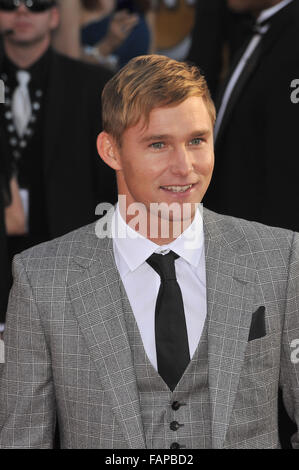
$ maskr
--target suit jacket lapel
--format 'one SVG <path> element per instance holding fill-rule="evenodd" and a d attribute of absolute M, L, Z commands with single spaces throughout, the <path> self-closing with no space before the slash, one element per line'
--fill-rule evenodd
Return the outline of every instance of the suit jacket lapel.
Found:
<path fill-rule="evenodd" d="M 280 35 L 288 28 L 292 27 L 294 23 L 298 17 L 298 7 L 297 0 L 293 0 L 292 2 L 280 10 L 269 20 L 271 25 L 269 30 L 267 34 L 266 34 L 262 43 L 262 54 L 263 56 L 273 47 L 274 43 L 280 40 Z"/>
<path fill-rule="evenodd" d="M 209 370 L 209 385 L 211 408 L 213 448 L 221 448 L 224 442 L 238 386 L 245 350 L 247 344 L 253 308 L 256 272 L 255 265 L 246 246 L 246 242 L 239 231 L 235 231 L 229 220 L 205 210 L 204 217 L 206 261 L 207 291 L 208 352 Z"/>
<path fill-rule="evenodd" d="M 120 287 L 121 280 L 113 257 L 112 241 L 108 239 L 98 240 L 94 232 L 93 224 L 89 233 L 84 241 L 80 240 L 77 247 L 76 268 L 69 277 L 68 290 L 73 307 L 87 345 L 99 373 L 99 378 L 106 393 L 116 418 L 123 431 L 130 448 L 145 448 L 145 443 L 139 403 L 139 397 L 131 352 L 127 334 L 122 303 L 122 295 Z"/>

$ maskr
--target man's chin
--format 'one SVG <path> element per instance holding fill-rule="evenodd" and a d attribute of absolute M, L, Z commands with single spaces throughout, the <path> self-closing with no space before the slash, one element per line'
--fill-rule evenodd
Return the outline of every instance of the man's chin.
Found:
<path fill-rule="evenodd" d="M 39 43 L 43 41 L 44 37 L 39 36 L 35 37 L 31 35 L 25 34 L 15 34 L 17 35 L 12 35 L 9 39 L 10 43 L 19 47 L 22 47 L 27 48 Z"/>
<path fill-rule="evenodd" d="M 192 202 L 184 203 L 177 203 L 173 202 L 171 203 L 161 202 L 159 203 L 154 203 L 150 204 L 150 208 L 149 213 L 153 220 L 159 220 L 164 223 L 187 223 L 193 220 L 196 211 L 198 207 L 199 203 L 190 203 Z"/>

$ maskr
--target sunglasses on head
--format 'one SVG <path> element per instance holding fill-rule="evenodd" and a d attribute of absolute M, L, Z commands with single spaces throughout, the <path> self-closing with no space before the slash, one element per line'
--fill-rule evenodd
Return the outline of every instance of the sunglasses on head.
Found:
<path fill-rule="evenodd" d="M 0 11 L 4 11 L 8 12 L 16 10 L 22 3 L 26 6 L 29 11 L 36 13 L 43 12 L 51 8 L 56 5 L 56 1 L 54 0 L 0 0 Z"/>

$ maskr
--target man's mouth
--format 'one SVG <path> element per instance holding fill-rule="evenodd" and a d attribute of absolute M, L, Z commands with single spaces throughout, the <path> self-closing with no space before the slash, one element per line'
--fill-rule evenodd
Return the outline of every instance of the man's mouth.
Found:
<path fill-rule="evenodd" d="M 31 23 L 25 20 L 20 20 L 16 22 L 14 26 L 14 30 L 15 29 L 21 28 L 19 29 L 27 28 L 32 26 Z"/>
<path fill-rule="evenodd" d="M 180 186 L 175 186 L 177 185 L 169 186 L 160 186 L 160 188 L 166 190 L 170 192 L 178 193 L 182 193 L 187 191 L 193 187 L 195 185 L 193 184 L 188 184 L 190 185 Z"/>

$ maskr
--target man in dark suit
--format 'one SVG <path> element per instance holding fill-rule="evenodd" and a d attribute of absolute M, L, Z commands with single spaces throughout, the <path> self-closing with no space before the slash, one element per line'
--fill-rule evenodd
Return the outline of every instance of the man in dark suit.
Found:
<path fill-rule="evenodd" d="M 98 160 L 96 148 L 96 137 L 101 127 L 100 97 L 102 89 L 112 74 L 103 68 L 75 61 L 54 52 L 50 47 L 51 32 L 59 23 L 59 11 L 55 2 L 51 0 L 16 3 L 12 0 L 4 1 L 0 1 L 0 29 L 2 33 L 4 46 L 4 56 L 0 64 L 0 76 L 6 83 L 6 101 L 0 112 L 0 122 L 5 138 L 1 145 L 6 148 L 1 151 L 8 152 L 17 173 L 24 201 L 28 214 L 28 234 L 23 237 L 12 237 L 9 241 L 10 257 L 27 247 L 63 234 L 94 219 L 96 205 L 101 201 L 114 201 L 114 175 Z"/>
<path fill-rule="evenodd" d="M 299 171 L 297 134 L 298 130 L 299 106 L 291 102 L 291 84 L 294 79 L 299 77 L 299 9 L 298 0 L 269 1 L 261 0 L 229 0 L 228 5 L 237 13 L 250 13 L 256 18 L 254 31 L 234 61 L 231 71 L 218 101 L 218 116 L 215 128 L 215 170 L 212 182 L 205 197 L 205 204 L 210 208 L 220 212 L 298 231 L 299 227 L 298 209 L 299 203 L 297 192 Z M 289 447 L 289 438 L 294 428 L 288 420 L 280 399 L 279 403 L 281 440 L 284 447 Z"/>
<path fill-rule="evenodd" d="M 245 12 L 235 12 L 228 8 L 226 0 L 198 0 L 196 4 L 195 22 L 192 34 L 192 40 L 190 49 L 186 60 L 190 61 L 200 67 L 208 83 L 210 91 L 213 97 L 217 96 L 217 91 L 220 85 L 222 78 L 226 73 L 233 56 L 247 38 L 249 26 L 251 22 L 251 16 Z"/>
<path fill-rule="evenodd" d="M 0 323 L 4 319 L 7 306 L 8 290 L 8 265 L 7 254 L 6 239 L 4 219 L 4 205 L 2 188 L 1 179 L 0 180 Z M 1 334 L 1 328 L 0 331 Z"/>
<path fill-rule="evenodd" d="M 15 279 L 10 298 L 5 334 L 6 362 L 0 368 L 0 448 L 52 448 L 57 414 L 62 448 L 142 449 L 257 448 L 280 448 L 277 418 L 277 391 L 280 384 L 290 417 L 299 424 L 299 315 L 299 235 L 294 232 L 217 214 L 201 207 L 200 203 L 210 182 L 214 164 L 213 129 L 216 113 L 205 82 L 198 69 L 162 56 L 148 55 L 133 59 L 109 81 L 103 92 L 103 130 L 98 137 L 98 149 L 102 158 L 117 174 L 119 204 L 99 221 L 31 249 L 15 257 L 14 264 Z M 299 449 L 299 432 L 292 436 L 292 446 Z"/>
<path fill-rule="evenodd" d="M 299 0 L 249 0 L 245 1 L 231 0 L 227 3 L 235 10 L 251 12 L 256 19 L 252 35 L 235 61 L 218 105 L 218 115 L 215 127 L 215 171 L 213 180 L 204 201 L 207 207 L 224 213 L 299 231 L 299 219 L 297 215 L 299 211 L 298 186 L 299 167 L 298 158 L 298 133 L 299 105 L 294 104 L 291 99 L 292 90 L 291 85 L 293 80 L 299 77 Z"/>

